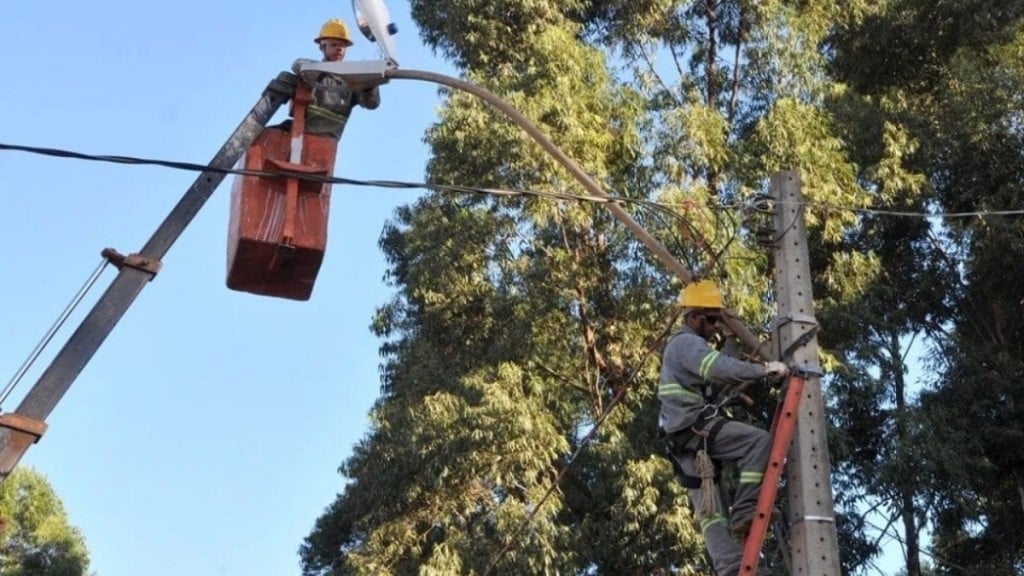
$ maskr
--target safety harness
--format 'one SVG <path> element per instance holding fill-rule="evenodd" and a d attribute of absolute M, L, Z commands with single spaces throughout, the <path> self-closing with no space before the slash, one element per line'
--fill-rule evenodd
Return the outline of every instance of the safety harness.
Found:
<path fill-rule="evenodd" d="M 717 503 L 715 485 L 721 481 L 720 462 L 710 458 L 710 448 L 720 430 L 732 418 L 722 413 L 725 406 L 741 395 L 738 389 L 730 390 L 716 397 L 709 382 L 704 389 L 705 404 L 696 423 L 688 428 L 669 433 L 659 426 L 658 437 L 661 443 L 663 455 L 669 459 L 680 482 L 688 489 L 700 489 L 700 502 L 696 503 L 700 512 L 706 517 L 711 517 L 716 513 Z M 691 476 L 685 473 L 676 457 L 693 455 L 699 476 Z M 691 442 L 698 435 L 702 440 L 691 446 Z"/>
<path fill-rule="evenodd" d="M 717 435 L 729 418 L 725 416 L 713 416 L 707 420 L 699 421 L 689 428 L 669 433 L 659 426 L 658 437 L 662 448 L 661 453 L 669 459 L 681 482 L 685 487 L 693 489 L 702 488 L 702 476 L 692 476 L 685 474 L 678 462 L 673 456 L 693 455 L 698 461 L 698 470 L 700 470 L 701 455 L 709 453 L 710 447 L 714 442 Z M 719 466 L 714 466 L 714 473 L 711 479 L 717 482 L 720 478 Z M 702 436 L 702 441 L 691 447 L 691 441 L 697 436 Z M 713 466 L 719 463 L 708 459 Z"/>

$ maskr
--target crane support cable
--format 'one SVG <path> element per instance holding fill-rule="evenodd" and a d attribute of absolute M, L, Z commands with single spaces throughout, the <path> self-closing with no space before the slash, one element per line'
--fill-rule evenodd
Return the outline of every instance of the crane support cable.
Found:
<path fill-rule="evenodd" d="M 0 393 L 0 407 L 4 403 L 56 334 L 95 284 L 109 262 L 105 257 L 79 289 L 75 295 L 33 350 L 12 378 Z"/>

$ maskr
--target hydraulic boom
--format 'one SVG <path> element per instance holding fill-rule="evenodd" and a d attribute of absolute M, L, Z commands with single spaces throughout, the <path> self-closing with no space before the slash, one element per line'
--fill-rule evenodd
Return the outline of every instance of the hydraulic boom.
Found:
<path fill-rule="evenodd" d="M 282 73 L 269 83 L 259 100 L 208 164 L 210 170 L 202 172 L 171 211 L 138 254 L 122 255 L 111 249 L 104 250 L 103 255 L 119 269 L 119 273 L 27 394 L 14 412 L 0 415 L 0 483 L 10 474 L 29 447 L 40 439 L 46 428 L 45 420 L 142 290 L 157 274 L 163 257 L 203 206 L 230 170 L 239 160 L 279 108 L 293 96 L 298 79 L 292 74 Z"/>

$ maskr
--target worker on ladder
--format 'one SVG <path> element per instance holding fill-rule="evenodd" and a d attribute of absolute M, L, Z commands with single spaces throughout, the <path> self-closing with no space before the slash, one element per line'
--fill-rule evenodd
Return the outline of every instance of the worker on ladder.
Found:
<path fill-rule="evenodd" d="M 352 84 L 339 74 L 320 73 L 313 80 L 315 85 L 312 91 L 312 102 L 306 107 L 305 124 L 305 133 L 330 136 L 337 140 L 341 138 L 351 112 L 357 105 L 369 110 L 377 109 L 381 102 L 378 84 L 364 88 Z M 341 19 L 333 18 L 324 23 L 314 41 L 318 46 L 325 62 L 342 61 L 345 57 L 347 50 L 353 43 L 347 24 Z M 299 75 L 302 64 L 316 61 L 311 59 L 299 58 L 292 64 L 292 71 Z M 291 129 L 291 119 L 269 128 L 278 128 L 287 131 Z"/>
<path fill-rule="evenodd" d="M 764 364 L 739 360 L 735 337 L 724 333 L 722 317 L 725 307 L 721 294 L 714 282 L 704 280 L 686 285 L 680 296 L 684 326 L 670 337 L 663 352 L 658 391 L 660 403 L 660 434 L 665 442 L 665 454 L 670 458 L 680 480 L 689 490 L 690 499 L 716 573 L 720 576 L 736 576 L 740 568 L 743 542 L 751 524 L 771 447 L 770 434 L 760 428 L 727 418 L 720 410 L 714 399 L 725 387 L 763 378 L 780 379 L 788 373 L 786 365 L 775 360 Z M 736 462 L 739 469 L 739 483 L 727 526 L 727 515 L 714 484 L 716 463 Z M 712 347 L 709 342 L 718 332 L 727 336 L 721 350 Z"/>

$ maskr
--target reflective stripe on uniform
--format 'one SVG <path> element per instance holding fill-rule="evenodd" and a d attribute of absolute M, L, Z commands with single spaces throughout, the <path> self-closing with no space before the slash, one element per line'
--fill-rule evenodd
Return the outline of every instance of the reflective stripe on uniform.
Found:
<path fill-rule="evenodd" d="M 347 121 L 347 116 L 341 115 L 321 107 L 313 105 L 309 105 L 307 109 L 309 113 L 322 117 L 337 123 L 342 124 Z"/>
<path fill-rule="evenodd" d="M 701 378 L 707 380 L 707 375 L 712 365 L 719 356 L 720 352 L 716 350 L 713 350 L 707 354 L 702 361 L 699 369 Z"/>
<path fill-rule="evenodd" d="M 739 484 L 757 484 L 762 482 L 764 475 L 762 472 L 752 471 L 741 471 L 739 478 Z"/>
<path fill-rule="evenodd" d="M 688 389 L 677 383 L 673 382 L 659 384 L 658 393 L 658 398 L 673 397 L 678 397 L 687 401 L 698 402 L 703 402 L 703 396 L 700 394 Z"/>
<path fill-rule="evenodd" d="M 725 517 L 719 514 L 716 514 L 708 518 L 702 519 L 700 523 L 701 527 L 702 535 L 706 534 L 707 530 L 716 524 L 725 524 Z"/>

